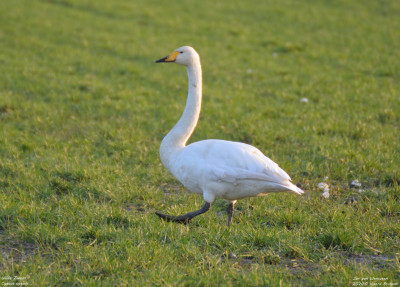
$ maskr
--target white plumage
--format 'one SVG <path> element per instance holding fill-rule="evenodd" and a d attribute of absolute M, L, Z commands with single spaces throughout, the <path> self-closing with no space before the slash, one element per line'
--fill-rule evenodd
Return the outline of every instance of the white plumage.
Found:
<path fill-rule="evenodd" d="M 300 195 L 305 193 L 292 183 L 288 174 L 256 148 L 244 143 L 219 140 L 205 140 L 186 145 L 187 141 L 191 135 L 198 121 L 201 107 L 202 89 L 202 75 L 199 55 L 192 47 L 184 46 L 176 50 L 166 57 L 155 62 L 172 62 L 186 66 L 189 80 L 188 96 L 185 109 L 179 121 L 162 141 L 160 149 L 161 160 L 165 167 L 191 192 L 202 194 L 206 203 L 202 209 L 180 216 L 173 216 L 156 213 L 164 220 L 186 223 L 196 216 L 207 211 L 213 201 L 217 198 L 221 198 L 230 202 L 228 209 L 228 226 L 231 222 L 235 201 L 247 197 L 260 196 L 273 192 L 290 192 Z"/>

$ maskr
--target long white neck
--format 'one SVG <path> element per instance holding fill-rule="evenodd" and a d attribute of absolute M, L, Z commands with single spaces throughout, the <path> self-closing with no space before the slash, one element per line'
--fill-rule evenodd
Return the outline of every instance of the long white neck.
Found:
<path fill-rule="evenodd" d="M 191 64 L 187 66 L 188 80 L 188 95 L 186 105 L 183 113 L 180 119 L 172 129 L 165 137 L 162 142 L 160 148 L 160 156 L 164 165 L 169 169 L 171 159 L 174 153 L 184 148 L 188 140 L 192 134 L 197 124 L 200 115 L 202 94 L 202 72 L 199 58 L 196 58 Z"/>

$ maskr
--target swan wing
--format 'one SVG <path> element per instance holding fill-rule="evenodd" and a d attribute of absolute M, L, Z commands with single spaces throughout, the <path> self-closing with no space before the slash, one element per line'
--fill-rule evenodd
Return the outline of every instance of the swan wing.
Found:
<path fill-rule="evenodd" d="M 251 179 L 268 181 L 280 184 L 291 181 L 290 176 L 275 163 L 255 147 L 243 143 L 218 140 L 205 140 L 189 145 L 187 148 L 197 155 L 199 162 L 208 166 L 210 170 L 211 175 L 217 179 L 228 182 L 233 182 L 237 180 Z"/>
<path fill-rule="evenodd" d="M 212 175 L 214 176 L 214 180 L 222 181 L 232 183 L 242 180 L 254 180 L 267 181 L 279 184 L 281 184 L 284 182 L 280 176 L 278 176 L 274 173 L 258 173 L 250 171 L 245 169 L 239 168 L 231 168 L 226 166 L 224 167 L 212 167 Z"/>
<path fill-rule="evenodd" d="M 258 163 L 262 165 L 263 169 L 263 174 L 275 177 L 279 177 L 282 180 L 287 181 L 291 181 L 291 179 L 289 175 L 276 163 L 269 158 L 264 155 L 261 151 L 256 148 L 252 146 L 248 146 L 252 148 L 249 151 L 249 157 L 251 158 Z"/>

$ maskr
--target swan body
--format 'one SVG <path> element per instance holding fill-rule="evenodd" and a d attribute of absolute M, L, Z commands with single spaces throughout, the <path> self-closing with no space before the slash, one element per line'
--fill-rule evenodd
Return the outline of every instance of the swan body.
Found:
<path fill-rule="evenodd" d="M 207 211 L 216 198 L 222 198 L 229 202 L 228 213 L 228 226 L 231 222 L 234 205 L 237 200 L 248 197 L 261 196 L 273 192 L 290 192 L 300 195 L 305 193 L 292 183 L 290 176 L 274 162 L 253 146 L 244 143 L 210 139 L 196 142 L 186 146 L 187 141 L 193 132 L 198 120 L 201 108 L 202 90 L 202 77 L 200 59 L 198 53 L 191 47 L 185 46 L 179 48 L 166 57 L 155 62 L 172 62 L 186 66 L 188 75 L 188 96 L 185 109 L 180 119 L 163 140 L 160 147 L 160 155 L 163 165 L 190 191 L 204 196 L 205 204 L 202 209 L 180 216 L 173 216 L 156 213 L 160 218 L 170 221 L 186 223 L 196 216 Z"/>

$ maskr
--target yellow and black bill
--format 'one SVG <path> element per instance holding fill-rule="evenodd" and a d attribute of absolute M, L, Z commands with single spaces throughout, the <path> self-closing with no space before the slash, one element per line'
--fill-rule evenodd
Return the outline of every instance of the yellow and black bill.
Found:
<path fill-rule="evenodd" d="M 175 51 L 173 52 L 168 56 L 155 61 L 155 63 L 168 62 L 175 62 L 176 59 L 179 54 L 179 52 Z"/>

